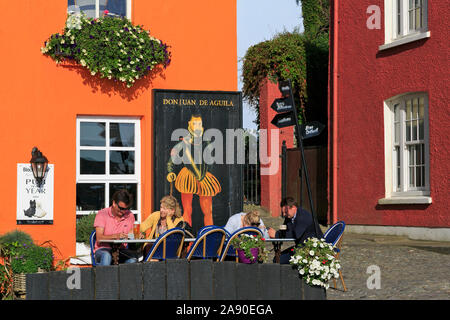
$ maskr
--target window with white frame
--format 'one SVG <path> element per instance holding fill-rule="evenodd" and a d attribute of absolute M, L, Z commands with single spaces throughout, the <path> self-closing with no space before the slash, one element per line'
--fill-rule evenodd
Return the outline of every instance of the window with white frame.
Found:
<path fill-rule="evenodd" d="M 386 161 L 386 197 L 430 196 L 429 177 L 428 109 L 428 101 L 426 93 L 412 93 L 396 97 L 387 101 L 385 105 L 385 127 Z"/>
<path fill-rule="evenodd" d="M 140 179 L 140 120 L 136 118 L 123 118 L 109 117 L 105 118 L 89 117 L 77 117 L 77 147 L 76 154 L 77 158 L 76 169 L 76 205 L 77 217 L 95 211 L 111 206 L 111 199 L 114 192 L 120 189 L 126 189 L 133 194 L 134 201 L 131 210 L 135 215 L 136 220 L 140 222 L 140 190 L 141 186 Z"/>
<path fill-rule="evenodd" d="M 78 12 L 80 11 L 85 13 L 87 17 L 94 18 L 98 18 L 102 16 L 104 11 L 107 10 L 109 15 L 114 16 L 119 16 L 126 17 L 131 21 L 131 0 L 68 0 L 68 12 Z"/>
<path fill-rule="evenodd" d="M 428 0 L 385 0 L 385 45 L 381 46 L 380 49 L 385 48 L 387 44 L 394 43 L 402 44 L 431 36 L 428 30 Z"/>

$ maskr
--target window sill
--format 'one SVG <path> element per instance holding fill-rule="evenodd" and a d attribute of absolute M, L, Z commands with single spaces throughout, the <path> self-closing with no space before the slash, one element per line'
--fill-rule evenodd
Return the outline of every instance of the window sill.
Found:
<path fill-rule="evenodd" d="M 426 31 L 428 32 L 423 32 L 403 37 L 403 38 L 398 39 L 391 41 L 393 42 L 382 44 L 384 45 L 379 46 L 379 51 L 385 50 L 402 45 L 408 43 L 427 38 L 430 38 L 431 34 L 430 31 Z"/>
<path fill-rule="evenodd" d="M 378 200 L 378 204 L 382 205 L 401 204 L 431 204 L 432 202 L 432 198 L 428 196 L 411 196 L 409 197 L 397 197 L 383 198 Z"/>

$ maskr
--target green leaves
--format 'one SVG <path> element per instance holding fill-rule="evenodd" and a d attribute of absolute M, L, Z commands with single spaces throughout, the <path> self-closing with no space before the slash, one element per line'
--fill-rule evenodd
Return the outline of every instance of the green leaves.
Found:
<path fill-rule="evenodd" d="M 306 58 L 304 41 L 305 37 L 301 34 L 297 32 L 285 32 L 278 35 L 271 40 L 262 42 L 249 48 L 243 59 L 243 96 L 258 112 L 259 103 L 260 87 L 263 81 L 266 77 L 273 82 L 281 81 L 291 79 L 293 92 L 296 101 L 296 105 L 304 105 L 307 98 L 306 83 Z"/>
<path fill-rule="evenodd" d="M 135 26 L 125 18 L 107 16 L 99 19 L 92 19 L 79 14 L 78 16 L 69 15 L 64 32 L 52 35 L 46 42 L 41 52 L 49 56 L 58 63 L 65 60 L 73 60 L 89 70 L 93 76 L 98 75 L 103 78 L 119 81 L 130 87 L 139 79 L 145 76 L 158 65 L 166 66 L 170 64 L 171 54 L 168 50 L 168 46 L 159 40 L 153 37 L 139 25 Z"/>

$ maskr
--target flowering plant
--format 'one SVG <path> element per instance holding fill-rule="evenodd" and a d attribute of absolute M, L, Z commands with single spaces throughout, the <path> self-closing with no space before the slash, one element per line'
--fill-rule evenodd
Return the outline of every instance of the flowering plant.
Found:
<path fill-rule="evenodd" d="M 255 258 L 251 252 L 251 248 L 258 248 L 258 262 L 262 262 L 266 261 L 268 254 L 267 250 L 265 247 L 265 239 L 260 236 L 262 235 L 251 235 L 243 233 L 239 236 L 232 239 L 230 244 L 236 249 L 240 249 L 244 251 L 246 257 L 254 261 Z"/>
<path fill-rule="evenodd" d="M 99 74 L 101 78 L 113 79 L 122 82 L 130 87 L 139 79 L 143 77 L 160 64 L 166 67 L 170 62 L 171 54 L 168 50 L 168 46 L 159 40 L 151 36 L 149 31 L 144 30 L 140 25 L 135 26 L 126 18 L 109 16 L 106 11 L 104 17 L 96 19 L 89 18 L 83 13 L 69 14 L 63 32 L 54 34 L 46 41 L 41 49 L 42 53 L 49 56 L 58 63 L 66 59 L 75 61 L 90 71 L 92 75 Z"/>
<path fill-rule="evenodd" d="M 332 277 L 339 278 L 338 270 L 340 269 L 340 262 L 335 258 L 334 251 L 334 247 L 323 239 L 309 238 L 305 241 L 303 246 L 299 246 L 295 248 L 289 262 L 298 269 L 299 273 L 303 278 L 307 284 L 329 288 L 328 282 Z"/>

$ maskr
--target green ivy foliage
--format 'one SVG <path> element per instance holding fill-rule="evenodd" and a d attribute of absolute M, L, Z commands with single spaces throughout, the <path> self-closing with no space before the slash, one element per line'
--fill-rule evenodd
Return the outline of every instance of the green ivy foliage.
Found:
<path fill-rule="evenodd" d="M 41 49 L 42 53 L 48 55 L 58 63 L 65 60 L 73 60 L 89 70 L 93 76 L 97 74 L 102 78 L 107 78 L 122 82 L 130 88 L 139 79 L 145 76 L 158 65 L 166 66 L 170 64 L 171 54 L 168 50 L 168 45 L 153 37 L 140 25 L 134 26 L 127 18 L 106 16 L 98 19 L 87 18 L 84 14 L 70 14 L 67 19 L 65 28 L 63 32 L 54 34 L 47 40 Z"/>
<path fill-rule="evenodd" d="M 297 4 L 301 2 L 302 13 L 304 29 L 306 34 L 328 33 L 329 27 L 329 15 L 330 9 L 329 4 L 329 0 L 296 0 Z"/>
<path fill-rule="evenodd" d="M 305 42 L 305 36 L 296 31 L 292 32 L 284 32 L 279 34 L 272 39 L 256 44 L 248 49 L 243 59 L 243 96 L 258 114 L 259 120 L 259 104 L 260 88 L 262 81 L 266 78 L 275 83 L 281 81 L 291 79 L 293 94 L 295 98 L 297 106 L 303 106 L 307 100 L 306 79 L 306 65 Z M 304 113 L 300 107 L 299 117 Z"/>

